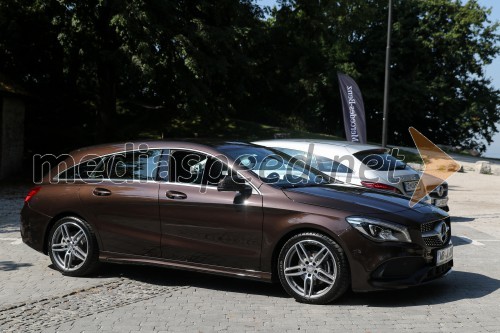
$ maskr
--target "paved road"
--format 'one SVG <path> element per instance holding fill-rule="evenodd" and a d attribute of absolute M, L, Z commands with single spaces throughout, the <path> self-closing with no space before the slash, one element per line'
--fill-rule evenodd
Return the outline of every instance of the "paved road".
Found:
<path fill-rule="evenodd" d="M 18 215 L 27 187 L 1 185 L 0 193 L 0 332 L 26 332 L 33 331 L 56 332 L 90 332 L 101 331 L 118 332 L 179 331 L 202 332 L 225 331 L 235 332 L 254 331 L 273 332 L 277 331 L 324 332 L 500 332 L 500 183 L 500 177 L 467 173 L 455 175 L 449 179 L 455 250 L 455 269 L 448 277 L 425 286 L 407 290 L 360 294 L 348 293 L 335 304 L 324 306 L 302 305 L 289 298 L 277 285 L 150 267 L 111 265 L 103 266 L 98 275 L 88 278 L 63 277 L 52 268 L 49 258 L 33 251 L 20 242 Z"/>

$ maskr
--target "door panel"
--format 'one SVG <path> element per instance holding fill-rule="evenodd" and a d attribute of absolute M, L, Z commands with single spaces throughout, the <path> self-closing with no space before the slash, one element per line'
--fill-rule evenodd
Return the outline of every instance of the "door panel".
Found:
<path fill-rule="evenodd" d="M 161 235 L 158 202 L 158 192 L 159 184 L 155 182 L 131 182 L 127 184 L 115 184 L 110 181 L 105 181 L 98 184 L 85 184 L 80 187 L 80 198 L 90 219 L 97 226 L 104 251 L 155 257 L 161 257 L 161 250 L 160 243 Z"/>
<path fill-rule="evenodd" d="M 190 184 L 161 183 L 159 193 L 159 198 L 162 232 L 162 249 L 163 257 L 174 260 L 237 268 L 258 270 L 260 266 L 260 258 L 263 216 L 262 205 L 262 197 L 257 194 L 253 194 L 242 203 L 237 203 L 238 192 L 220 192 L 213 186 L 206 186 Z M 172 196 L 173 192 L 178 197 Z"/>
<path fill-rule="evenodd" d="M 161 149 L 140 150 L 117 153 L 107 157 L 99 159 L 99 163 L 93 163 L 95 168 L 79 168 L 75 174 L 86 179 L 80 190 L 80 198 L 88 217 L 97 227 L 101 241 L 103 251 L 154 257 L 161 257 L 161 234 L 158 201 L 158 195 L 159 183 L 155 181 L 158 163 L 161 158 Z"/>

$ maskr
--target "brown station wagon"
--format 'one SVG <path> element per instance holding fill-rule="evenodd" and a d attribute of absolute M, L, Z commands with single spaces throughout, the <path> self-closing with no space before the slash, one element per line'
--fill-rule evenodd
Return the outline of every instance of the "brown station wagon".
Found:
<path fill-rule="evenodd" d="M 365 291 L 413 286 L 444 276 L 453 266 L 449 215 L 440 209 L 426 204 L 418 204 L 411 208 L 405 196 L 342 184 L 298 160 L 272 149 L 239 142 L 198 143 L 178 141 L 153 142 L 103 145 L 77 150 L 45 176 L 42 183 L 29 192 L 21 213 L 21 233 L 24 242 L 35 249 L 49 255 L 55 267 L 65 275 L 80 276 L 92 273 L 101 262 L 150 264 L 267 281 L 279 280 L 286 291 L 298 301 L 319 304 L 328 303 L 339 297 L 350 287 L 355 291 Z"/>

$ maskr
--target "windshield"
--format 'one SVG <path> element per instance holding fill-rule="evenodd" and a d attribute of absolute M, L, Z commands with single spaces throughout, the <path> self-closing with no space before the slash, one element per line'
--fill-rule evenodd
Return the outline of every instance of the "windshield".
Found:
<path fill-rule="evenodd" d="M 281 188 L 292 187 L 312 186 L 333 183 L 334 179 L 307 165 L 302 161 L 276 150 L 260 147 L 227 144 L 218 147 L 219 151 L 228 157 L 235 161 L 234 166 L 237 169 L 244 169 L 253 172 L 261 181 Z"/>
<path fill-rule="evenodd" d="M 365 151 L 361 151 L 353 155 L 371 169 L 379 171 L 400 170 L 405 170 L 407 167 L 405 163 L 400 160 L 389 154 L 384 150 L 369 150 Z"/>

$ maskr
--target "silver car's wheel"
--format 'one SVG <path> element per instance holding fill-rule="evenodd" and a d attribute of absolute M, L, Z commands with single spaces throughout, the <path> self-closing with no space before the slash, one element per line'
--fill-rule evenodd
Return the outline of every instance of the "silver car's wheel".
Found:
<path fill-rule="evenodd" d="M 65 217 L 57 222 L 51 230 L 48 247 L 49 256 L 56 268 L 66 275 L 78 276 L 87 274 L 94 269 L 97 264 L 97 248 L 94 235 L 91 230 L 90 226 L 85 222 L 75 217 Z"/>
<path fill-rule="evenodd" d="M 292 237 L 284 246 L 279 257 L 279 275 L 283 286 L 288 293 L 299 301 L 308 303 L 323 304 L 331 301 L 343 294 L 348 285 L 348 275 L 347 262 L 340 246 L 331 239 L 321 234 L 311 233 L 305 233 Z"/>

